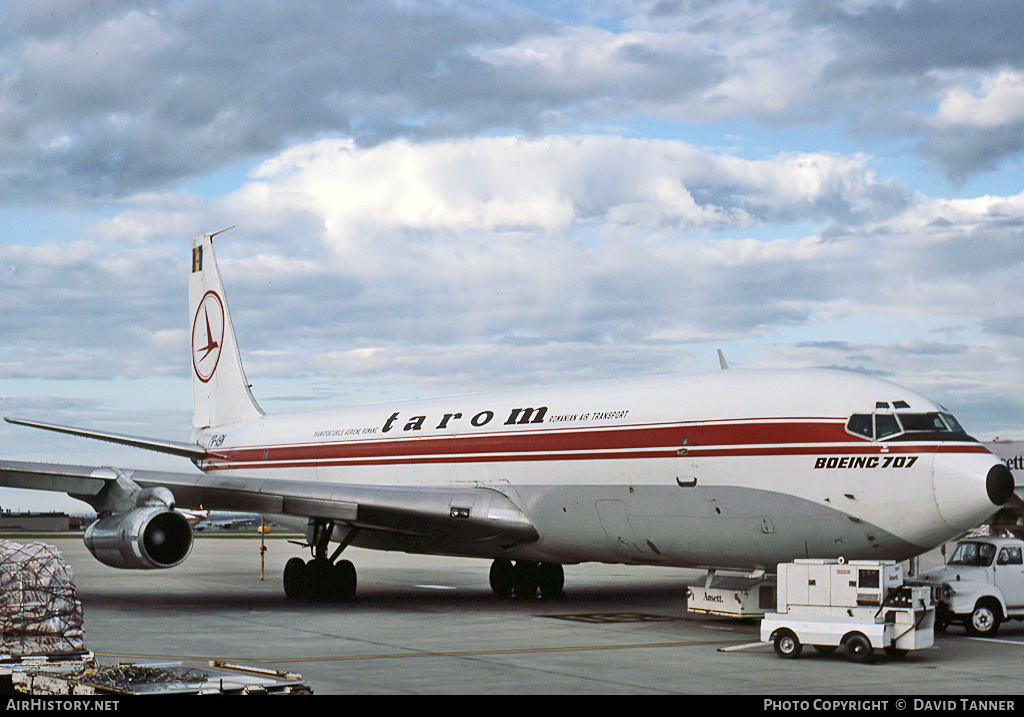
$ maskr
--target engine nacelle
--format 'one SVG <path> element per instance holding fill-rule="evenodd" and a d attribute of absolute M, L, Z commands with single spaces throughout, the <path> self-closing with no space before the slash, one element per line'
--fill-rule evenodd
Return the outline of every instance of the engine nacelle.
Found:
<path fill-rule="evenodd" d="M 193 543 L 192 527 L 184 516 L 163 506 L 148 506 L 129 512 L 109 515 L 93 523 L 87 530 L 84 537 L 85 544 L 91 554 L 106 566 L 124 569 L 158 569 L 174 567 L 182 562 L 190 553 Z"/>

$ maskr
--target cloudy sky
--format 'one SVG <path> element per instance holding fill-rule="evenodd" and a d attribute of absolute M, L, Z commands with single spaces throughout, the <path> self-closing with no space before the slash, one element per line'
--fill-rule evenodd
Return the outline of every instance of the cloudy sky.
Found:
<path fill-rule="evenodd" d="M 236 225 L 215 240 L 246 368 L 258 401 L 269 412 L 637 374 L 716 370 L 719 347 L 734 367 L 836 367 L 874 374 L 917 389 L 943 403 L 980 439 L 1024 435 L 1024 170 L 1024 5 L 1017 0 L 680 0 L 564 2 L 323 2 L 38 0 L 0 5 L 0 410 L 5 414 L 175 439 L 189 436 L 191 397 L 186 286 L 191 236 Z M 182 468 L 182 461 L 2 424 L 0 456 L 16 459 Z M 0 491 L 0 506 L 21 508 L 20 494 Z"/>

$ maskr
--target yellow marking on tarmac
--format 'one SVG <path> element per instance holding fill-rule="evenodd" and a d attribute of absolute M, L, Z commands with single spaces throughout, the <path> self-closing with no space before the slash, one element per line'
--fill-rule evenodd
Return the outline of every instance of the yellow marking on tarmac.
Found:
<path fill-rule="evenodd" d="M 365 655 L 288 658 L 266 658 L 254 659 L 242 657 L 231 657 L 232 661 L 236 662 L 265 664 L 271 663 L 324 662 L 335 662 L 366 660 L 447 657 L 467 657 L 594 651 L 670 648 L 739 644 L 742 640 L 708 640 L 653 643 L 529 648 L 468 651 L 454 651 L 432 652 L 427 651 Z M 98 657 L 139 660 L 152 659 L 192 661 L 222 660 L 228 658 L 215 658 L 191 656 L 137 655 L 106 653 L 93 653 Z"/>

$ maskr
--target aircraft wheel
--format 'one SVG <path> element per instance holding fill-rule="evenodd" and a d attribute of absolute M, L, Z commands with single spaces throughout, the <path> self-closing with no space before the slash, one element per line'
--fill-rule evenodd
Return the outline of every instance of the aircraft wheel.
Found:
<path fill-rule="evenodd" d="M 347 560 L 343 560 L 336 563 L 331 570 L 331 591 L 332 597 L 342 600 L 347 600 L 352 598 L 356 592 L 357 582 L 357 575 L 356 570 L 352 562 Z"/>
<path fill-rule="evenodd" d="M 290 599 L 304 599 L 306 595 L 306 564 L 301 558 L 293 557 L 286 562 L 283 574 L 283 585 L 286 596 Z"/>
<path fill-rule="evenodd" d="M 321 601 L 330 597 L 332 564 L 325 559 L 315 559 L 306 564 L 306 600 Z"/>
<path fill-rule="evenodd" d="M 494 595 L 498 597 L 506 599 L 512 597 L 514 586 L 514 567 L 510 560 L 500 558 L 493 561 L 490 569 L 489 578 L 490 586 Z"/>
<path fill-rule="evenodd" d="M 562 594 L 564 583 L 564 570 L 562 565 L 557 563 L 542 563 L 538 566 L 537 573 L 538 585 L 542 599 L 552 599 L 557 597 Z"/>
<path fill-rule="evenodd" d="M 796 635 L 791 631 L 787 629 L 781 629 L 775 636 L 773 643 L 774 650 L 778 657 L 786 659 L 795 659 L 801 654 L 802 646 Z"/>
<path fill-rule="evenodd" d="M 513 573 L 514 593 L 517 599 L 528 600 L 536 598 L 538 589 L 538 564 L 533 562 L 520 560 L 515 563 Z"/>

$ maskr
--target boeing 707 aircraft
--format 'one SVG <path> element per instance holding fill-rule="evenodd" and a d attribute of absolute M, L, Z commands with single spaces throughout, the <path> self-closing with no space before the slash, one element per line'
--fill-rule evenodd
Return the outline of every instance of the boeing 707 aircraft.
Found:
<path fill-rule="evenodd" d="M 64 492 L 93 506 L 99 517 L 84 535 L 89 551 L 104 564 L 119 568 L 171 568 L 186 559 L 194 542 L 190 523 L 176 508 L 252 512 L 305 532 L 309 559 L 294 557 L 284 566 L 283 589 L 290 598 L 350 598 L 356 591 L 356 569 L 340 556 L 347 546 L 490 559 L 491 588 L 500 596 L 549 597 L 563 591 L 565 565 L 588 561 L 774 572 L 778 563 L 802 557 L 901 560 L 915 556 L 985 521 L 1012 497 L 1015 483 L 1007 466 L 967 433 L 949 411 L 913 391 L 874 378 L 833 370 L 719 371 L 703 375 L 611 381 L 382 404 L 293 415 L 265 415 L 254 399 L 242 365 L 213 244 L 214 233 L 193 239 L 189 295 L 194 412 L 190 442 L 156 440 L 11 418 L 7 421 L 172 454 L 191 460 L 200 471 L 176 473 L 101 467 L 0 461 L 0 485 Z"/>

